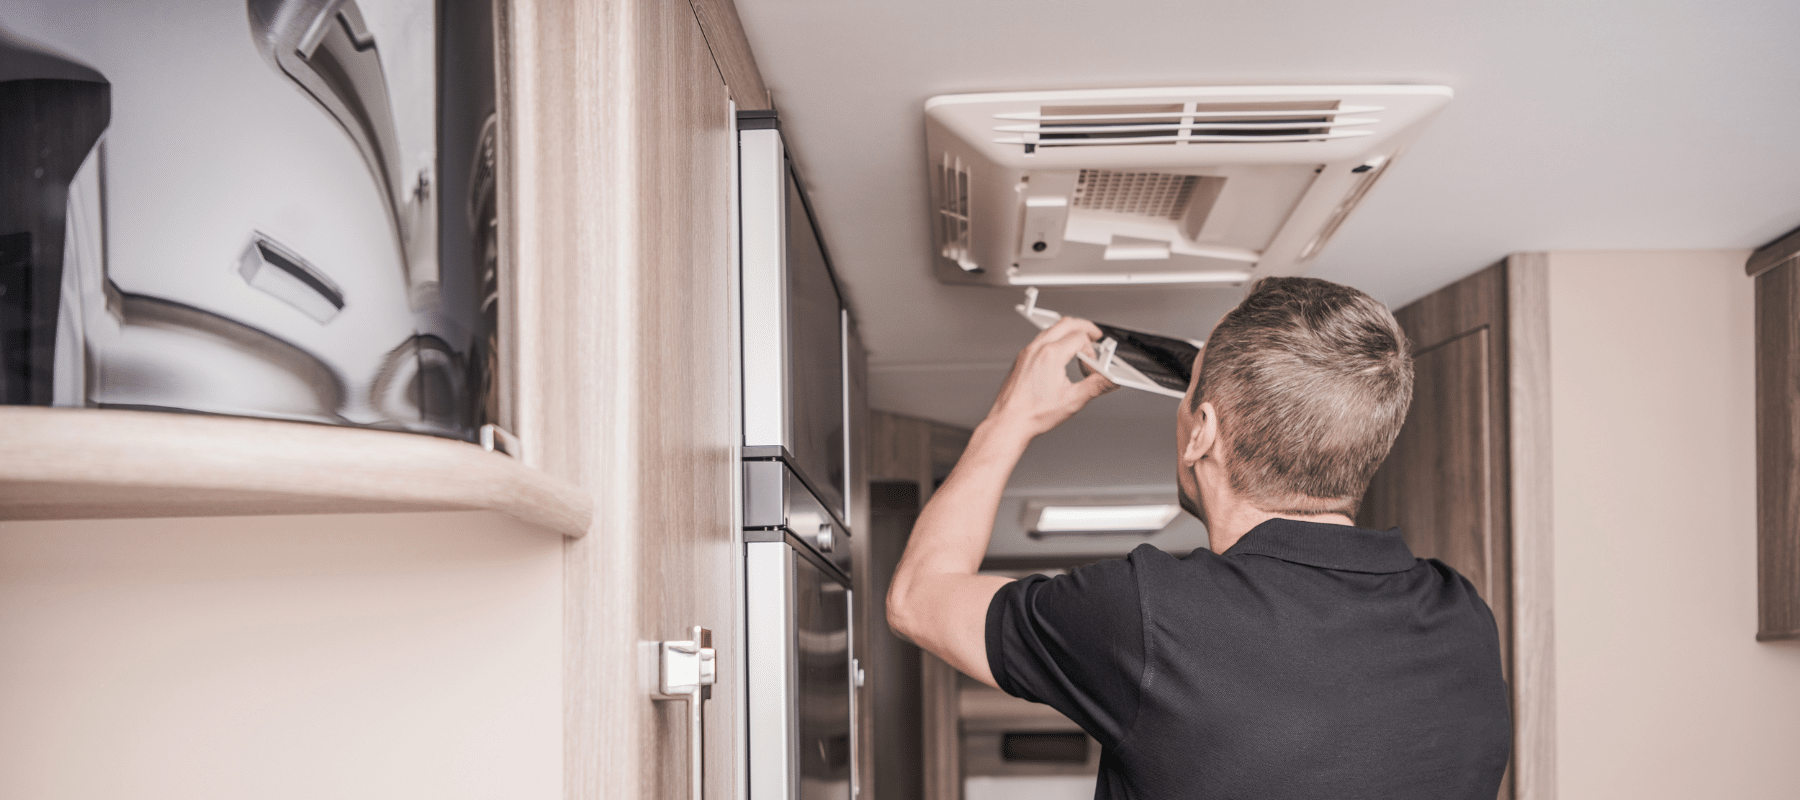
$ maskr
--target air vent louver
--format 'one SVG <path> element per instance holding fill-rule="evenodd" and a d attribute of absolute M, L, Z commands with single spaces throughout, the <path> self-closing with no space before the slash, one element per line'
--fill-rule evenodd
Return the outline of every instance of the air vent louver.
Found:
<path fill-rule="evenodd" d="M 993 139 L 997 143 L 1022 145 L 1028 153 L 1040 148 L 1107 145 L 1159 145 L 1178 146 L 1191 143 L 1305 142 L 1370 135 L 1381 118 L 1347 116 L 1384 111 L 1380 106 L 1343 106 L 1336 100 L 1323 101 L 1089 106 L 1042 106 L 1037 113 L 997 113 L 995 131 L 1017 135 Z"/>
<path fill-rule="evenodd" d="M 970 173 L 962 164 L 961 159 L 947 158 L 936 166 L 934 184 L 937 198 L 938 220 L 942 257 L 957 263 L 959 267 L 968 272 L 978 272 L 981 268 L 972 258 L 970 246 Z"/>

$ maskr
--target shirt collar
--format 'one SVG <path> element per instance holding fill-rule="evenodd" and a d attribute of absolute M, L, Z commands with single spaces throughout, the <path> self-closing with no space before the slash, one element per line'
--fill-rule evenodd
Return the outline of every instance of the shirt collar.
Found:
<path fill-rule="evenodd" d="M 1273 518 L 1254 527 L 1225 552 L 1225 556 L 1262 555 L 1304 565 L 1334 570 L 1369 573 L 1390 573 L 1407 571 L 1415 565 L 1416 559 L 1406 544 L 1399 528 L 1381 531 L 1332 524 Z"/>

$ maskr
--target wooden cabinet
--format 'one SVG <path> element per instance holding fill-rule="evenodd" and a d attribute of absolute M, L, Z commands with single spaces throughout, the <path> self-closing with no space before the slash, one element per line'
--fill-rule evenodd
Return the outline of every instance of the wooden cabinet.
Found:
<path fill-rule="evenodd" d="M 1800 228 L 1753 253 L 1745 268 L 1755 281 L 1758 568 L 1758 640 L 1800 640 Z"/>
<path fill-rule="evenodd" d="M 1416 369 L 1413 404 L 1393 449 L 1372 482 L 1356 523 L 1376 530 L 1401 526 L 1415 555 L 1441 559 L 1469 579 L 1492 608 L 1500 634 L 1505 671 L 1513 696 L 1516 747 L 1500 797 L 1545 798 L 1554 794 L 1553 638 L 1550 611 L 1551 575 L 1547 264 L 1543 254 L 1518 254 L 1395 312 L 1411 343 Z"/>

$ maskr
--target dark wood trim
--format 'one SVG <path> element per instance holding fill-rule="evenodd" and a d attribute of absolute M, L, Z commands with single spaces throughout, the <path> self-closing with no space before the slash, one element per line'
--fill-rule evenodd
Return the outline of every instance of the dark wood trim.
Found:
<path fill-rule="evenodd" d="M 1758 276 L 1779 264 L 1800 255 L 1800 227 L 1796 227 L 1777 239 L 1755 250 L 1746 261 L 1746 273 L 1753 277 Z"/>
<path fill-rule="evenodd" d="M 1796 363 L 1800 358 L 1800 260 L 1789 259 L 1755 277 L 1755 367 L 1756 373 L 1758 568 L 1758 641 L 1800 639 L 1800 367 Z"/>
<path fill-rule="evenodd" d="M 1552 475 L 1549 336 L 1549 258 L 1543 253 L 1522 253 L 1511 257 L 1395 311 L 1410 340 L 1415 358 L 1450 358 L 1435 362 L 1441 371 L 1459 359 L 1475 371 L 1455 380 L 1480 380 L 1487 403 L 1479 442 L 1465 442 L 1486 465 L 1487 484 L 1478 501 L 1485 553 L 1468 576 L 1494 609 L 1513 700 L 1516 746 L 1499 797 L 1523 800 L 1553 800 L 1556 793 L 1554 643 L 1552 608 Z M 1386 527 L 1399 509 L 1390 506 L 1397 487 L 1378 476 L 1358 524 Z M 1438 372 L 1435 387 L 1444 392 L 1450 373 Z M 1419 481 L 1418 476 L 1392 473 L 1387 480 Z M 1480 362 L 1472 361 L 1474 349 L 1486 354 Z M 1440 355 L 1460 347 L 1464 355 Z"/>
<path fill-rule="evenodd" d="M 772 99 L 759 71 L 733 0 L 690 0 L 694 15 L 732 100 L 739 111 L 773 109 Z"/>

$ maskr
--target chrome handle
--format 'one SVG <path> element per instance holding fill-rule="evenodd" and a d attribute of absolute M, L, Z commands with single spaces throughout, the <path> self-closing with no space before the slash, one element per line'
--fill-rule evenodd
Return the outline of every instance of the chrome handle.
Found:
<path fill-rule="evenodd" d="M 688 703 L 690 774 L 690 795 L 693 800 L 704 800 L 704 730 L 703 701 L 710 698 L 712 685 L 716 682 L 716 652 L 712 645 L 712 631 L 699 626 L 693 626 L 691 641 L 659 641 L 659 684 L 655 700 L 682 700 Z"/>

